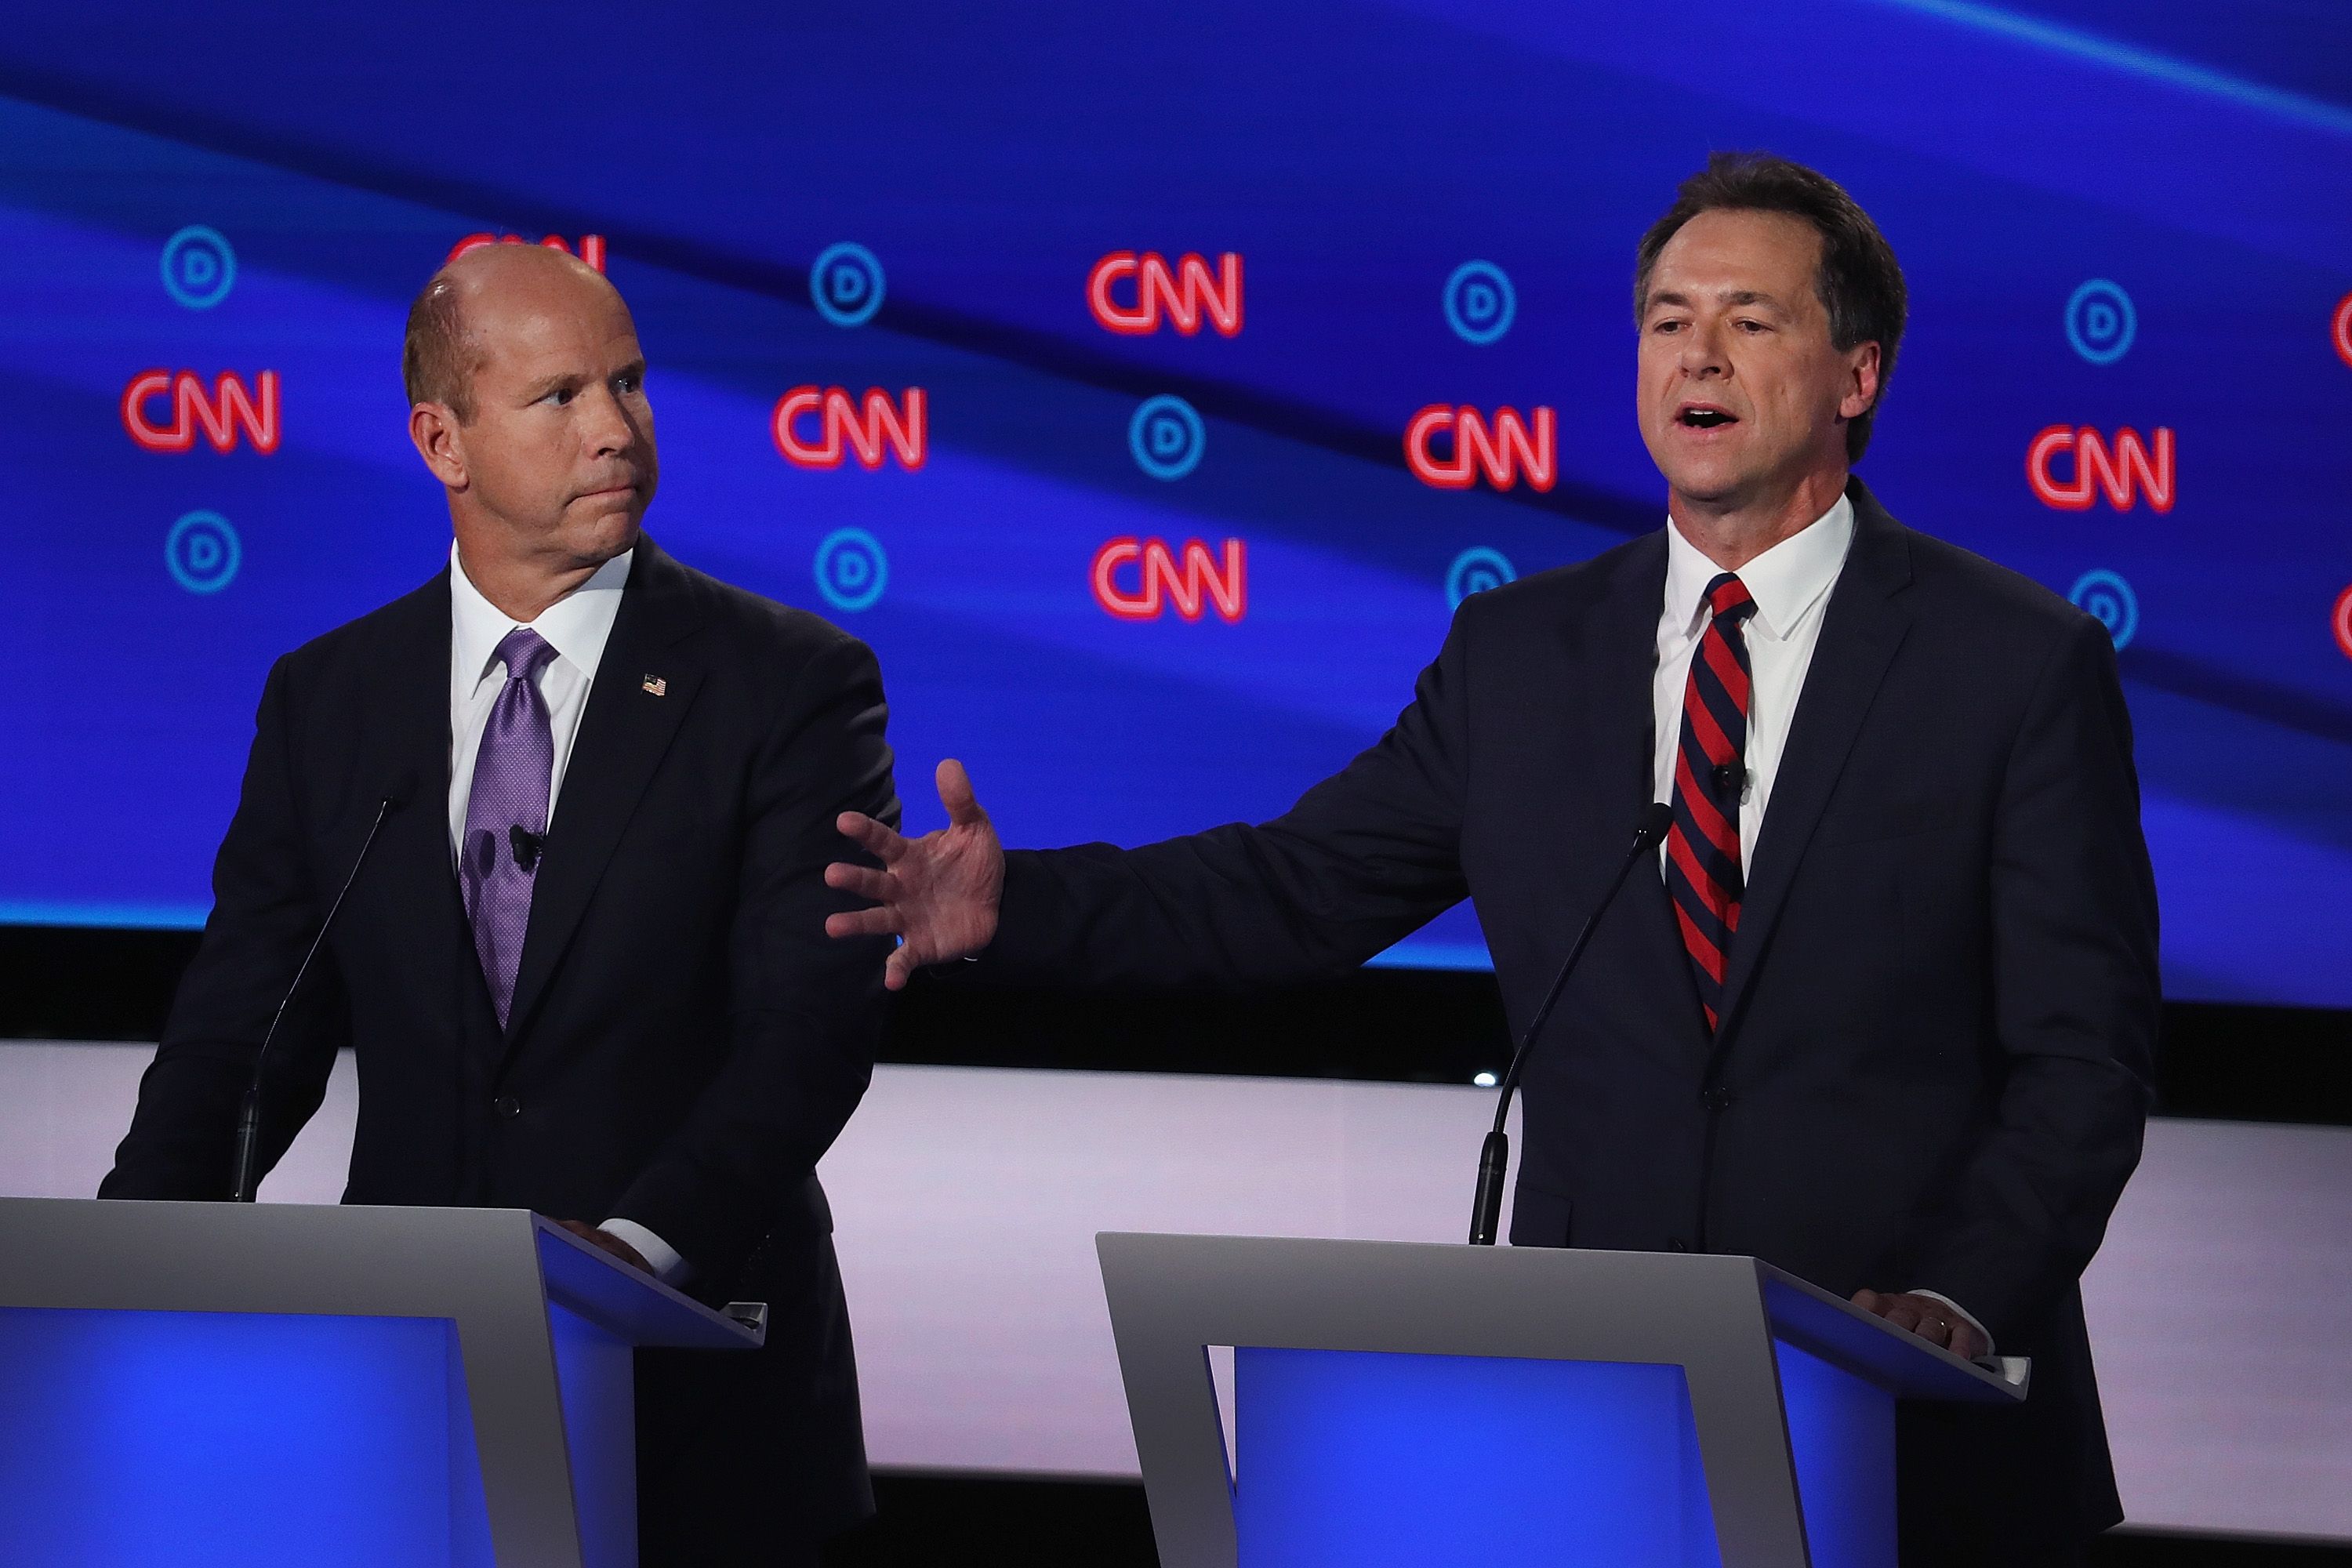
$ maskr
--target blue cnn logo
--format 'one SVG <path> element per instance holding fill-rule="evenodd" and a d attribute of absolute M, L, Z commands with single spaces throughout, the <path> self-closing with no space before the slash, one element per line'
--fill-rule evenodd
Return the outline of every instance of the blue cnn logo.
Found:
<path fill-rule="evenodd" d="M 209 226 L 195 225 L 181 228 L 165 242 L 161 259 L 162 280 L 168 294 L 183 307 L 198 311 L 213 308 L 227 296 L 235 283 L 236 266 L 234 249 L 224 236 Z"/>
<path fill-rule="evenodd" d="M 872 318 L 883 303 L 887 282 L 882 266 L 873 253 L 863 246 L 844 241 L 825 248 L 814 262 L 809 274 L 812 301 L 820 314 L 837 327 L 858 327 Z"/>
<path fill-rule="evenodd" d="M 1443 309 L 1448 325 L 1458 337 L 1475 345 L 1490 344 L 1507 333 L 1516 317 L 1516 294 L 1508 277 L 1500 268 L 1481 259 L 1464 263 L 1448 277 L 1443 294 Z"/>
<path fill-rule="evenodd" d="M 814 560 L 814 579 L 821 596 L 835 610 L 851 613 L 865 611 L 879 600 L 887 583 L 888 563 L 883 546 L 874 535 L 857 527 L 844 527 L 828 535 L 819 545 Z"/>
<path fill-rule="evenodd" d="M 182 516 L 168 531 L 164 554 L 167 570 L 177 584 L 191 594 L 210 595 L 227 587 L 238 573 L 242 557 L 241 541 L 235 528 L 219 513 L 200 510 Z"/>
<path fill-rule="evenodd" d="M 1192 472 L 1201 460 L 1205 442 L 1204 426 L 1197 411 L 1186 400 L 1170 394 L 1152 397 L 1139 406 L 1129 423 L 1129 438 L 1131 454 L 1143 472 L 1163 481 L 1174 481 Z"/>
<path fill-rule="evenodd" d="M 2070 344 L 2082 358 L 2095 364 L 2111 364 L 2124 356 L 2132 346 L 2137 331 L 2137 313 L 2128 294 L 2115 282 L 2094 279 L 2080 285 L 2070 297 L 2065 310 L 2065 329 Z"/>

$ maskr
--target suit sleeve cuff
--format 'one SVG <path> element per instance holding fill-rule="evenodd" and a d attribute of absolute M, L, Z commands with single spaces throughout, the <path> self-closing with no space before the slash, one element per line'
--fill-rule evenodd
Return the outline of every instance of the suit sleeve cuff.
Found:
<path fill-rule="evenodd" d="M 1985 1342 L 1985 1348 L 1977 1359 L 1988 1359 L 1996 1355 L 1993 1337 L 1979 1320 L 1950 1298 L 1938 1291 L 1916 1288 L 1908 1293 L 1932 1299 L 1947 1306 L 1978 1331 Z"/>
<path fill-rule="evenodd" d="M 603 1222 L 601 1228 L 622 1240 L 636 1250 L 651 1267 L 656 1277 L 665 1284 L 677 1287 L 692 1271 L 682 1256 L 651 1230 L 635 1222 L 619 1218 L 609 1218 Z"/>
<path fill-rule="evenodd" d="M 988 947 L 975 956 L 974 972 L 1003 982 L 1033 983 L 1060 978 L 1070 967 L 1067 954 L 1055 952 L 1045 933 L 1051 921 L 1040 916 L 1051 904 L 1053 888 L 1034 851 L 1006 851 L 1004 876 L 999 897 L 997 929 Z"/>

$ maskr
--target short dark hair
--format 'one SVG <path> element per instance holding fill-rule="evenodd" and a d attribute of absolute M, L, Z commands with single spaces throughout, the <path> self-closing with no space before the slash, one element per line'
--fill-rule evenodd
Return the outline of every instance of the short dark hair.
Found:
<path fill-rule="evenodd" d="M 404 388 L 411 404 L 432 402 L 446 405 L 462 424 L 469 424 L 475 414 L 471 380 L 485 358 L 478 347 L 467 341 L 459 285 L 446 270 L 434 274 L 416 296 L 407 318 L 402 362 Z"/>
<path fill-rule="evenodd" d="M 1880 346 L 1879 389 L 1871 407 L 1849 423 L 1845 436 L 1849 463 L 1861 458 L 1895 364 L 1907 309 L 1905 280 L 1895 253 L 1874 223 L 1842 186 L 1815 170 L 1768 153 L 1715 153 L 1703 169 L 1680 184 L 1675 204 L 1645 232 L 1638 247 L 1633 298 L 1637 324 L 1645 311 L 1650 277 L 1662 250 L 1680 228 L 1702 212 L 1740 210 L 1786 214 L 1802 219 L 1821 234 L 1823 249 L 1814 286 L 1828 315 L 1832 343 L 1841 353 L 1870 341 Z"/>

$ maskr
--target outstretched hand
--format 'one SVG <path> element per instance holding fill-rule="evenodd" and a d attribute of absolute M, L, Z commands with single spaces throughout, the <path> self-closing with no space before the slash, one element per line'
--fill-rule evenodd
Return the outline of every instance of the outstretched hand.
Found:
<path fill-rule="evenodd" d="M 977 954 L 994 937 L 1004 868 L 1003 850 L 960 761 L 940 762 L 935 775 L 939 795 L 950 816 L 950 826 L 912 840 L 862 813 L 843 813 L 837 822 L 839 830 L 881 860 L 881 869 L 838 861 L 826 868 L 826 884 L 872 900 L 875 907 L 828 916 L 825 930 L 835 939 L 892 934 L 902 940 L 887 960 L 884 983 L 889 990 L 902 989 L 918 968 Z"/>

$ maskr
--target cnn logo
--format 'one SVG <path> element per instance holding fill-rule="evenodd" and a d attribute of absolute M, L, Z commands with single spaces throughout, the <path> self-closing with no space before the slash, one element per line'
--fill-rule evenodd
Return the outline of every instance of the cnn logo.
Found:
<path fill-rule="evenodd" d="M 499 235 L 484 232 L 467 236 L 455 246 L 445 259 L 445 265 L 471 250 L 496 244 L 519 245 L 531 243 L 516 235 Z M 578 258 L 599 273 L 605 271 L 606 244 L 604 237 L 592 234 L 581 236 L 576 253 Z M 550 235 L 536 242 L 544 247 L 575 255 L 572 247 L 561 236 Z"/>
<path fill-rule="evenodd" d="M 1107 541 L 1094 557 L 1091 578 L 1094 595 L 1105 612 L 1123 620 L 1160 619 L 1171 605 L 1183 620 L 1197 623 L 1210 607 L 1227 623 L 1242 620 L 1247 607 L 1245 544 L 1238 538 L 1223 540 L 1222 563 L 1202 540 L 1187 540 L 1180 561 L 1164 540 L 1128 536 Z M 1135 568 L 1133 587 L 1121 581 L 1121 575 L 1128 567 Z"/>
<path fill-rule="evenodd" d="M 2032 439 L 2026 459 L 2027 478 L 2035 496 L 2050 508 L 2064 510 L 2087 510 L 2100 494 L 2117 510 L 2131 510 L 2141 495 L 2157 512 L 2169 512 L 2176 497 L 2175 434 L 2170 427 L 2157 427 L 2151 447 L 2134 428 L 2119 428 L 2111 445 L 2095 427 L 2061 425 L 2047 426 Z M 2053 469 L 2056 458 L 2072 454 L 2073 478 L 2062 481 Z"/>
<path fill-rule="evenodd" d="M 851 455 L 866 470 L 879 470 L 890 455 L 907 470 L 920 470 L 927 458 L 927 397 L 922 388 L 908 388 L 897 404 L 880 388 L 868 389 L 861 404 L 843 388 L 805 385 L 786 392 L 773 409 L 772 436 L 780 454 L 797 468 L 835 469 Z"/>
<path fill-rule="evenodd" d="M 226 453 L 237 447 L 240 432 L 256 450 L 265 455 L 274 453 L 280 440 L 278 374 L 268 369 L 258 373 L 250 390 L 239 374 L 225 372 L 216 376 L 210 394 L 194 372 L 155 369 L 135 375 L 125 389 L 121 405 L 121 423 L 135 443 L 148 451 L 182 452 L 192 449 L 200 431 L 215 450 Z M 168 397 L 169 423 L 158 423 L 150 416 L 152 404 Z"/>
<path fill-rule="evenodd" d="M 1556 480 L 1556 416 L 1551 406 L 1537 407 L 1528 420 L 1508 406 L 1496 410 L 1491 420 L 1473 407 L 1433 403 L 1417 412 L 1408 426 L 1403 442 L 1408 467 L 1423 483 L 1441 489 L 1468 489 L 1482 476 L 1496 489 L 1510 489 L 1523 478 L 1537 491 L 1549 491 Z M 1450 436 L 1451 456 L 1440 458 L 1434 446 L 1441 436 Z"/>
<path fill-rule="evenodd" d="M 1223 252 L 1213 275 L 1202 255 L 1188 252 L 1181 257 L 1172 269 L 1165 258 L 1158 252 L 1117 251 L 1105 256 L 1089 270 L 1087 297 L 1092 316 L 1104 329 L 1125 335 L 1144 335 L 1157 331 L 1164 321 L 1184 335 L 1197 335 L 1204 319 L 1222 335 L 1234 338 L 1243 328 L 1243 258 L 1238 253 Z M 1131 304 L 1114 292 L 1132 280 Z"/>

